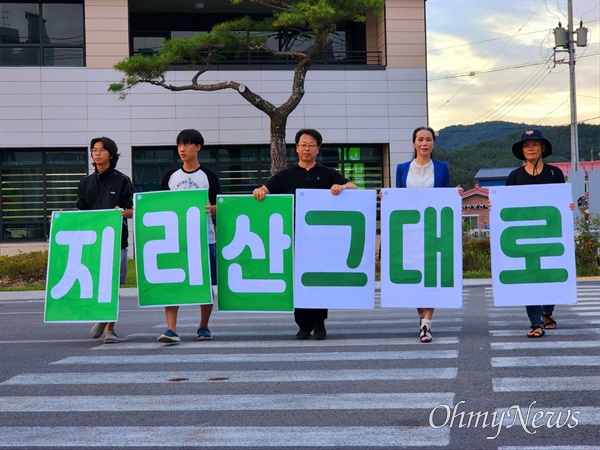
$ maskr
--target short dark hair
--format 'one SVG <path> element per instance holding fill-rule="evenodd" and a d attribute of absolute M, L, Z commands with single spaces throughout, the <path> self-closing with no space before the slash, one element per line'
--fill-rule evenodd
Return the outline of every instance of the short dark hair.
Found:
<path fill-rule="evenodd" d="M 317 130 L 313 129 L 300 129 L 296 134 L 295 139 L 295 143 L 298 144 L 301 136 L 305 134 L 309 135 L 314 138 L 317 142 L 317 145 L 320 146 L 323 140 L 322 136 Z"/>
<path fill-rule="evenodd" d="M 104 148 L 109 152 L 112 157 L 110 160 L 109 167 L 115 168 L 117 164 L 120 155 L 118 152 L 118 148 L 115 142 L 111 139 L 107 137 L 98 137 L 91 140 L 90 145 L 90 153 L 96 143 L 101 142 Z M 92 164 L 95 168 L 96 165 L 93 161 Z"/>
<path fill-rule="evenodd" d="M 192 129 L 185 129 L 180 132 L 177 137 L 176 142 L 179 146 L 180 143 L 185 144 L 191 144 L 203 146 L 204 144 L 204 139 L 202 135 L 198 130 Z"/>
<path fill-rule="evenodd" d="M 421 126 L 416 128 L 415 128 L 413 132 L 412 139 L 413 145 L 416 141 L 417 133 L 422 130 L 426 130 L 430 132 L 432 135 L 432 137 L 435 144 L 436 136 L 435 132 L 432 127 L 426 126 Z M 417 152 L 415 148 L 413 156 L 413 159 L 415 159 L 417 155 Z M 432 160 L 433 158 L 433 151 L 432 151 L 430 156 Z"/>

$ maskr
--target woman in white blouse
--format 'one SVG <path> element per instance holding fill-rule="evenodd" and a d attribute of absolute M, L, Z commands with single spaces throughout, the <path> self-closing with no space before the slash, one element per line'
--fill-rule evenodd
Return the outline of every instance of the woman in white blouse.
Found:
<path fill-rule="evenodd" d="M 396 188 L 438 188 L 450 187 L 450 176 L 447 163 L 433 160 L 433 152 L 435 144 L 435 132 L 431 127 L 417 127 L 413 132 L 413 138 L 414 156 L 412 161 L 397 165 L 396 178 Z M 420 320 L 419 330 L 421 342 L 431 342 L 432 338 L 431 333 L 431 325 L 434 308 L 416 308 L 419 314 Z"/>

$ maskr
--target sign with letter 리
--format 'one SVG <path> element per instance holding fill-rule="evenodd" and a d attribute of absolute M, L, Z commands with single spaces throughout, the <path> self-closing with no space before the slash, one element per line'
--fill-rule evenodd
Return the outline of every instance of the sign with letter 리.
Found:
<path fill-rule="evenodd" d="M 249 195 L 219 195 L 217 199 L 218 247 L 218 277 L 219 311 L 293 311 L 293 195 L 267 195 L 263 201 L 259 202 Z"/>
<path fill-rule="evenodd" d="M 503 306 L 557 304 L 575 304 L 577 300 L 574 239 L 573 213 L 569 208 L 571 197 L 571 184 L 558 184 L 529 185 L 521 186 L 503 186 L 490 188 L 490 224 L 492 279 L 495 306 Z"/>
<path fill-rule="evenodd" d="M 53 212 L 50 232 L 46 296 L 44 322 L 115 322 L 118 316 L 118 298 L 120 253 L 122 229 L 121 210 L 104 210 Z"/>
<path fill-rule="evenodd" d="M 389 189 L 382 189 L 381 214 L 381 307 L 414 307 L 431 308 L 435 307 L 458 308 L 462 306 L 462 229 L 461 198 L 456 188 L 412 189 Z"/>
<path fill-rule="evenodd" d="M 212 303 L 208 238 L 208 223 L 209 217 L 204 210 L 208 202 L 208 191 L 204 189 L 194 190 L 169 191 L 138 193 L 134 194 L 134 221 L 139 307 L 158 306 L 167 306 Z"/>

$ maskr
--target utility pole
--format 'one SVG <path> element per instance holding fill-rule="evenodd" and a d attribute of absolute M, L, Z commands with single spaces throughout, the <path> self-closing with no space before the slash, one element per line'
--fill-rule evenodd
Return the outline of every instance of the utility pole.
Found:
<path fill-rule="evenodd" d="M 575 59 L 575 42 L 573 28 L 573 9 L 572 0 L 568 0 L 568 40 L 569 62 L 570 94 L 570 104 L 571 122 L 570 126 L 571 158 L 571 167 L 572 171 L 577 171 L 579 166 L 578 139 L 577 109 L 576 104 L 576 96 Z"/>
<path fill-rule="evenodd" d="M 568 62 L 569 66 L 570 100 L 570 112 L 571 118 L 570 131 L 571 153 L 571 167 L 572 171 L 577 171 L 579 166 L 578 136 L 577 121 L 576 90 L 575 65 L 576 64 L 575 53 L 575 44 L 578 46 L 586 46 L 588 29 L 584 27 L 582 22 L 577 30 L 573 30 L 573 7 L 572 0 L 568 0 L 568 19 L 567 30 L 563 29 L 560 22 L 554 30 L 555 37 L 554 60 L 555 65 L 562 62 L 556 60 L 556 52 L 569 52 L 569 58 Z M 560 51 L 559 47 L 565 49 Z"/>

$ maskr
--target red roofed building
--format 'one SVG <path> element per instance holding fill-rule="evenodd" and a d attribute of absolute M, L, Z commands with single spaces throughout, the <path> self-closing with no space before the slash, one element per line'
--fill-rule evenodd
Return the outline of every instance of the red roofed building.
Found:
<path fill-rule="evenodd" d="M 589 172 L 593 170 L 600 170 L 600 160 L 595 161 L 580 161 L 579 164 L 578 170 L 583 171 Z M 550 162 L 550 164 L 556 167 L 560 168 L 566 178 L 568 178 L 568 174 L 572 171 L 571 162 Z"/>
<path fill-rule="evenodd" d="M 473 189 L 463 192 L 462 199 L 462 212 L 463 222 L 467 222 L 469 224 L 469 228 L 475 236 L 481 236 L 489 233 L 489 212 L 488 205 L 489 189 L 483 188 L 476 184 Z"/>

